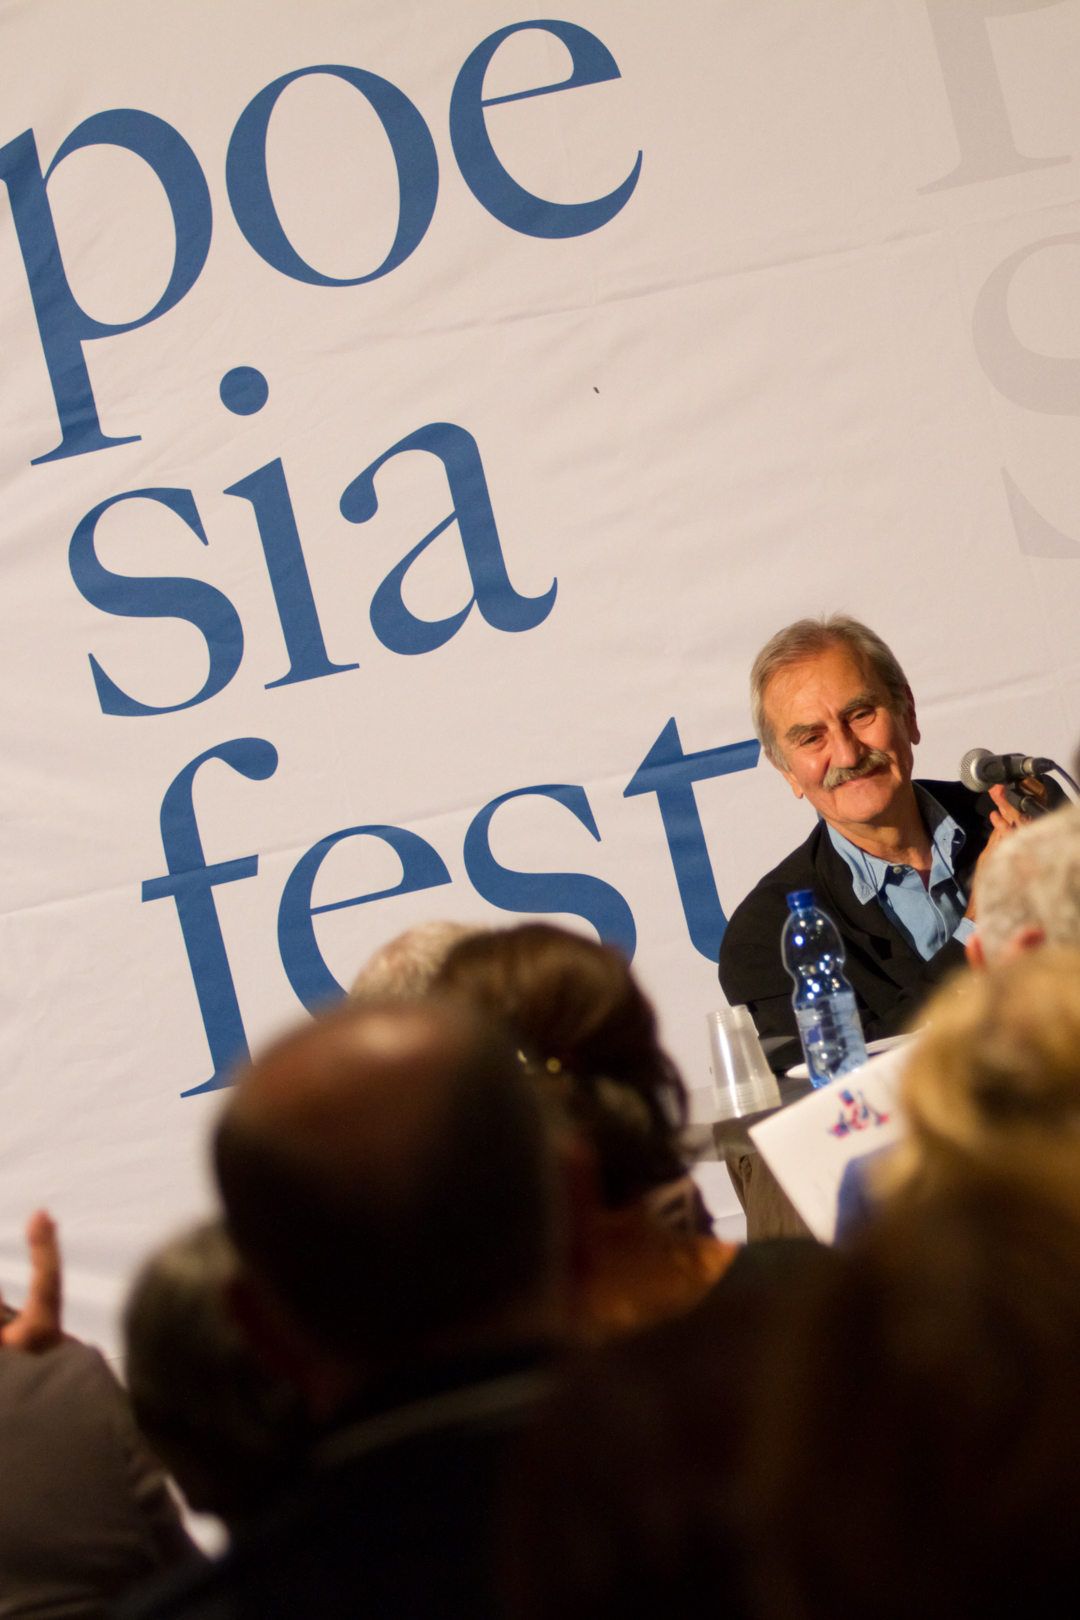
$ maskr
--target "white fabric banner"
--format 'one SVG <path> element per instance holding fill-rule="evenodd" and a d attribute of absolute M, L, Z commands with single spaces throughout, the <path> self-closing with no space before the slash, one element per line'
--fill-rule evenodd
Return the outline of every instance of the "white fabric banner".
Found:
<path fill-rule="evenodd" d="M 0 6 L 0 453 L 5 792 L 0 934 L 3 973 L 0 1288 L 19 1284 L 24 1215 L 43 1202 L 63 1223 L 71 1328 L 112 1344 L 115 1302 L 137 1256 L 210 1199 L 203 1143 L 231 1063 L 349 980 L 371 949 L 416 920 L 547 914 L 622 942 L 658 1003 L 667 1041 L 692 1082 L 703 1077 L 722 921 L 756 879 L 809 831 L 807 813 L 757 755 L 747 716 L 747 670 L 761 641 L 794 616 L 841 608 L 869 620 L 898 651 L 919 700 L 921 775 L 950 775 L 970 745 L 1071 757 L 1080 725 L 1080 457 L 1079 0 L 576 0 L 561 19 L 531 20 L 498 0 L 169 0 L 9 0 Z"/>

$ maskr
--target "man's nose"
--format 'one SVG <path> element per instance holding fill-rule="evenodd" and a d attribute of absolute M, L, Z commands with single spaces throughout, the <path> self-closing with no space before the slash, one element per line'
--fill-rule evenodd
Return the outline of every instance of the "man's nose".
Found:
<path fill-rule="evenodd" d="M 832 740 L 831 761 L 832 766 L 847 767 L 855 765 L 861 760 L 866 750 L 859 739 L 849 727 L 841 725 L 835 729 Z"/>

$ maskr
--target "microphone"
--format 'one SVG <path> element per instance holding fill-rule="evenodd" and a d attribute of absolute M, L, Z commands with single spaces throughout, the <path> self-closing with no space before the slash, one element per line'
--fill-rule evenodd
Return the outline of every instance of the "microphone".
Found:
<path fill-rule="evenodd" d="M 997 755 L 984 748 L 972 748 L 964 754 L 959 767 L 960 780 L 972 792 L 982 792 L 991 786 L 1003 783 L 1016 783 L 1027 777 L 1038 776 L 1057 768 L 1051 759 L 1035 756 L 1024 756 L 1018 753 Z"/>

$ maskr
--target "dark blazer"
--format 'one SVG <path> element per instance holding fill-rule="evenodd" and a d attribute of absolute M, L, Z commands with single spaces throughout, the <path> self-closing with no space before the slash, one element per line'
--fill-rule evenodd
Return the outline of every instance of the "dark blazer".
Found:
<path fill-rule="evenodd" d="M 117 1595 L 151 1573 L 199 1555 L 184 1531 L 161 1469 L 136 1429 L 127 1396 L 96 1349 L 67 1338 L 52 1348 L 38 1353 L 0 1347 L 0 1616 L 43 1616 L 51 1620 L 103 1620 Z"/>
<path fill-rule="evenodd" d="M 774 1038 L 767 1049 L 771 1066 L 779 1072 L 802 1060 L 792 1002 L 793 984 L 784 967 L 780 950 L 781 933 L 788 914 L 786 893 L 798 889 L 813 888 L 818 904 L 836 921 L 846 948 L 845 971 L 855 993 L 867 1041 L 901 1032 L 944 975 L 964 961 L 963 948 L 952 939 L 929 961 L 923 959 L 875 901 L 862 905 L 855 897 L 850 869 L 833 846 L 825 823 L 820 820 L 805 842 L 759 881 L 737 908 L 726 928 L 720 949 L 719 978 L 729 1003 L 748 1005 L 761 1039 Z M 975 864 L 992 830 L 980 812 L 978 798 L 958 782 L 927 781 L 921 784 L 959 824 L 966 836 L 956 867 L 956 879 L 967 896 Z"/>
<path fill-rule="evenodd" d="M 546 1355 L 530 1351 L 492 1356 L 401 1375 L 326 1432 L 313 1450 L 309 1465 L 268 1511 L 238 1531 L 225 1555 L 205 1571 L 160 1584 L 124 1601 L 114 1620 L 463 1620 L 496 1620 L 498 1609 L 492 1568 L 496 1521 L 505 1465 L 514 1440 L 532 1420 L 547 1391 Z"/>

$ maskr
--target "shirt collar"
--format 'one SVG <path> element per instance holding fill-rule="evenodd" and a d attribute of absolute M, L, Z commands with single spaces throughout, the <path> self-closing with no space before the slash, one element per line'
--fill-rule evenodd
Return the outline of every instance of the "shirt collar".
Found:
<path fill-rule="evenodd" d="M 953 879 L 955 874 L 955 861 L 965 841 L 965 834 L 957 822 L 921 784 L 916 782 L 913 786 L 918 804 L 931 841 L 932 862 L 930 876 L 930 892 L 943 881 Z M 852 873 L 854 894 L 861 904 L 865 904 L 878 898 L 890 879 L 895 879 L 894 865 L 861 849 L 830 825 L 826 824 L 830 840 Z"/>

